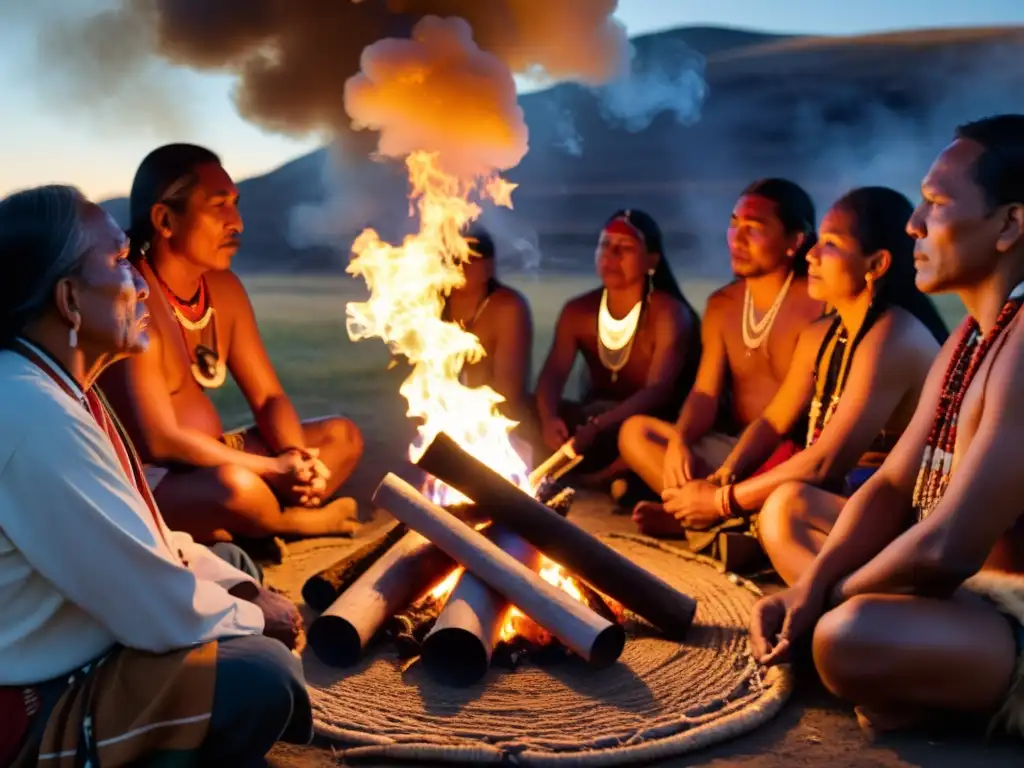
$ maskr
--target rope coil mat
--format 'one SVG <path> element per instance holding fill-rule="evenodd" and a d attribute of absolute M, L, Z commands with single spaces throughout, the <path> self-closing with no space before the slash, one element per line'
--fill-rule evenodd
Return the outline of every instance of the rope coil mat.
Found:
<path fill-rule="evenodd" d="M 762 670 L 752 661 L 747 644 L 747 629 L 752 607 L 761 593 L 755 585 L 723 571 L 715 562 L 642 536 L 611 534 L 602 537 L 612 546 L 699 601 L 696 620 L 684 644 L 653 637 L 631 637 L 617 665 L 605 670 L 593 670 L 576 657 L 549 667 L 525 665 L 514 671 L 492 668 L 480 682 L 469 688 L 451 688 L 435 682 L 417 661 L 403 671 L 393 650 L 386 644 L 373 648 L 361 665 L 346 671 L 325 667 L 310 653 L 304 661 L 317 733 L 344 746 L 339 756 L 346 762 L 364 760 L 439 761 L 450 764 L 510 763 L 533 766 L 611 766 L 648 762 L 695 751 L 751 731 L 776 715 L 792 692 L 792 674 L 788 666 Z"/>

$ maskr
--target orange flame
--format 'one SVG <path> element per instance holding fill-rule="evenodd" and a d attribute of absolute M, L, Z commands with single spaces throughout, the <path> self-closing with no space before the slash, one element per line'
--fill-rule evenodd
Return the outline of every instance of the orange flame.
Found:
<path fill-rule="evenodd" d="M 446 600 L 455 587 L 464 570 L 461 566 L 454 569 L 440 582 L 430 591 L 429 596 L 436 600 Z"/>
<path fill-rule="evenodd" d="M 508 642 L 515 637 L 521 635 L 538 644 L 543 645 L 551 641 L 549 634 L 513 605 L 507 612 L 506 617 L 499 634 L 500 640 Z M 560 588 L 575 599 L 582 601 L 583 595 L 573 578 L 565 574 L 561 566 L 547 558 L 543 556 L 539 574 L 542 578 L 549 583 Z"/>
<path fill-rule="evenodd" d="M 485 353 L 477 337 L 454 323 L 441 319 L 446 294 L 465 283 L 461 265 L 469 258 L 470 248 L 462 233 L 482 212 L 476 200 L 488 199 L 510 208 L 513 185 L 496 176 L 468 181 L 441 171 L 436 153 L 414 152 L 406 160 L 412 190 L 410 199 L 419 215 L 420 231 L 405 238 L 400 247 L 383 242 L 373 229 L 364 230 L 352 245 L 353 257 L 346 271 L 365 280 L 371 294 L 368 301 L 347 304 L 347 329 L 351 340 L 380 337 L 394 354 L 404 356 L 414 369 L 399 390 L 408 402 L 407 416 L 423 421 L 408 456 L 414 462 L 439 432 L 445 432 L 462 448 L 530 493 L 527 468 L 508 438 L 516 423 L 502 416 L 496 406 L 505 399 L 489 387 L 468 388 L 459 379 L 464 364 L 477 362 Z M 433 500 L 444 505 L 469 500 L 446 486 L 434 489 Z"/>

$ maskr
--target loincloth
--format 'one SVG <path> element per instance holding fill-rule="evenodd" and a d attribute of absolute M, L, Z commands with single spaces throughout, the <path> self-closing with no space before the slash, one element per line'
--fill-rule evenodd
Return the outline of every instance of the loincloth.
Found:
<path fill-rule="evenodd" d="M 169 467 L 156 464 L 146 464 L 143 468 L 145 480 L 151 491 L 155 491 L 157 487 L 171 471 Z M 229 448 L 240 451 L 244 451 L 245 435 L 247 428 L 230 431 L 222 434 L 220 441 Z"/>
<path fill-rule="evenodd" d="M 71 676 L 24 690 L 25 712 L 13 722 L 22 723 L 22 734 L 4 732 L 4 737 L 23 742 L 14 766 L 125 765 L 172 756 L 187 763 L 190 753 L 197 753 L 206 739 L 212 710 L 216 674 L 217 642 L 159 655 L 119 647 Z"/>
<path fill-rule="evenodd" d="M 981 597 L 991 604 L 1008 619 L 1016 642 L 1017 658 L 1016 668 L 1007 693 L 997 713 L 991 721 L 990 730 L 1000 730 L 1017 737 L 1024 737 L 1024 575 L 987 571 L 983 571 L 970 578 L 963 584 L 963 588 Z"/>

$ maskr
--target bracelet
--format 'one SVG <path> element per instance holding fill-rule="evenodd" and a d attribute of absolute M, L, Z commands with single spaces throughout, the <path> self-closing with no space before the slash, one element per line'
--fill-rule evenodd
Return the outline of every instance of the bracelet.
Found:
<path fill-rule="evenodd" d="M 716 501 L 719 507 L 719 514 L 723 520 L 735 517 L 732 502 L 732 493 L 733 485 L 729 484 L 719 487 L 716 491 Z"/>

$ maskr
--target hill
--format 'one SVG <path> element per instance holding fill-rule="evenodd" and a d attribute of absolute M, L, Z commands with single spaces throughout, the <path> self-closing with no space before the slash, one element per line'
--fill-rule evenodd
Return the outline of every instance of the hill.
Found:
<path fill-rule="evenodd" d="M 846 188 L 865 183 L 894 185 L 912 197 L 928 164 L 959 122 L 1020 106 L 1024 82 L 1024 28 L 921 31 L 857 37 L 814 37 L 767 35 L 738 29 L 695 27 L 667 31 L 634 39 L 636 80 L 627 88 L 595 90 L 566 84 L 520 97 L 532 138 L 530 154 L 507 176 L 517 184 L 514 211 L 487 211 L 485 218 L 513 266 L 588 268 L 597 230 L 608 215 L 622 206 L 648 209 L 662 224 L 673 261 L 693 273 L 722 274 L 725 223 L 737 193 L 753 178 L 781 174 L 803 183 L 822 209 Z M 370 223 L 387 236 L 397 238 L 407 225 L 404 176 L 396 165 L 341 159 L 322 149 L 241 184 L 247 229 L 238 269 L 251 271 L 321 269 L 343 263 L 353 236 Z M 124 199 L 104 204 L 121 221 L 127 216 Z"/>

